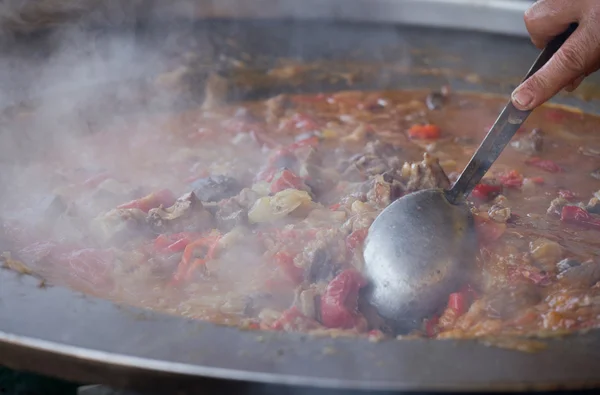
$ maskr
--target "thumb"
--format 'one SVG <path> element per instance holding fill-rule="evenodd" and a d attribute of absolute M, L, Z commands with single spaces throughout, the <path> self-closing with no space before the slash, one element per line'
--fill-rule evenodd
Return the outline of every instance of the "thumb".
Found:
<path fill-rule="evenodd" d="M 579 28 L 572 35 L 546 64 L 536 73 L 524 82 L 513 92 L 512 97 L 513 104 L 519 109 L 524 110 L 530 110 L 544 103 L 580 76 L 585 74 L 587 69 L 588 57 L 592 55 L 584 48 L 590 48 L 589 44 L 589 39 L 586 35 L 585 30 Z"/>

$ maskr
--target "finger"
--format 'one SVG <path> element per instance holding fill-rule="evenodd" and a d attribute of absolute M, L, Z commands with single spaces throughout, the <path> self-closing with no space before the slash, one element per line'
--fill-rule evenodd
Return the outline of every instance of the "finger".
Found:
<path fill-rule="evenodd" d="M 531 37 L 532 42 L 539 48 L 543 48 L 552 38 L 557 36 L 566 30 L 571 23 L 579 21 L 582 16 L 581 5 L 582 1 L 546 0 L 540 0 L 531 6 L 525 13 L 524 18 L 527 29 Z"/>
<path fill-rule="evenodd" d="M 520 85 L 513 93 L 512 97 L 514 105 L 521 110 L 530 110 L 545 102 L 581 75 L 585 75 L 591 64 L 595 63 L 595 58 L 597 54 L 597 43 L 600 42 L 594 25 L 580 25 L 571 36 L 545 65 L 535 74 Z"/>
<path fill-rule="evenodd" d="M 586 76 L 585 75 L 581 75 L 583 76 L 580 76 L 570 83 L 565 88 L 566 91 L 568 92 L 572 92 L 576 90 L 583 81 Z"/>

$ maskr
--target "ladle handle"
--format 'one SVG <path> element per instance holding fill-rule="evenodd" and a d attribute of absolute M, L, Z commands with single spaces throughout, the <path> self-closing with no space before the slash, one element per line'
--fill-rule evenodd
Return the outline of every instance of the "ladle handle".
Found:
<path fill-rule="evenodd" d="M 451 203 L 457 203 L 465 199 L 480 181 L 530 114 L 531 110 L 523 111 L 516 108 L 510 101 L 503 110 L 462 173 L 451 189 L 446 192 L 446 196 Z M 576 29 L 578 25 L 573 23 L 565 32 L 551 40 L 540 54 L 523 80 L 525 81 L 544 66 L 565 42 Z"/>

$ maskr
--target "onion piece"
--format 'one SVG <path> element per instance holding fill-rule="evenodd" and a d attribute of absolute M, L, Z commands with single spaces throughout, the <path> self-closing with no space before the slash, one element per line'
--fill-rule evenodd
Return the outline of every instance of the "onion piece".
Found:
<path fill-rule="evenodd" d="M 295 189 L 287 189 L 277 193 L 273 196 L 269 197 L 262 197 L 255 202 L 248 214 L 248 218 L 251 223 L 256 223 L 271 222 L 285 217 L 302 206 L 309 207 L 312 202 L 310 195 L 306 191 L 302 191 Z"/>

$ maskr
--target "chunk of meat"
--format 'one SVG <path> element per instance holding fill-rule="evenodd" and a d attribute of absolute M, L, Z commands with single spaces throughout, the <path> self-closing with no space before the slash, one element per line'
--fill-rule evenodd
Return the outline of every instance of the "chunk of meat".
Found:
<path fill-rule="evenodd" d="M 402 169 L 402 176 L 407 179 L 407 190 L 411 192 L 424 189 L 437 188 L 443 188 L 445 189 L 450 187 L 450 181 L 439 163 L 439 160 L 425 152 L 423 161 L 412 163 L 405 163 Z"/>
<path fill-rule="evenodd" d="M 384 174 L 375 176 L 369 183 L 371 186 L 367 193 L 367 201 L 371 203 L 375 207 L 382 209 L 386 207 L 403 194 L 403 185 L 392 177 L 388 172 Z"/>
<path fill-rule="evenodd" d="M 328 169 L 306 162 L 305 162 L 300 166 L 299 175 L 304 178 L 306 184 L 315 194 L 320 195 L 324 194 L 331 190 L 339 179 L 339 174 L 333 169 Z"/>
<path fill-rule="evenodd" d="M 193 192 L 189 192 L 179 198 L 171 207 L 165 208 L 156 208 L 149 211 L 147 218 L 147 222 L 152 230 L 158 233 L 174 232 L 202 232 L 212 228 L 214 223 L 212 215 L 205 209 L 202 203 Z"/>
<path fill-rule="evenodd" d="M 581 264 L 582 263 L 577 260 L 572 258 L 567 258 L 558 262 L 556 266 L 556 269 L 559 274 L 564 272 L 568 270 L 573 267 L 580 266 Z"/>
<path fill-rule="evenodd" d="M 442 108 L 446 102 L 447 100 L 447 96 L 445 95 L 440 91 L 432 91 L 427 95 L 426 100 L 426 104 L 429 110 L 437 110 Z"/>
<path fill-rule="evenodd" d="M 588 203 L 585 208 L 589 213 L 596 214 L 600 214 L 600 200 L 596 197 L 592 197 Z"/>
<path fill-rule="evenodd" d="M 363 153 L 355 155 L 348 161 L 343 161 L 338 168 L 342 175 L 342 179 L 350 181 L 363 181 L 369 177 L 381 174 L 390 171 L 397 171 L 401 168 L 401 164 L 397 158 L 400 151 L 390 144 L 383 143 L 379 141 L 367 142 Z"/>
<path fill-rule="evenodd" d="M 567 283 L 573 286 L 577 286 L 590 287 L 600 281 L 600 262 L 594 261 L 588 261 L 579 265 L 571 267 L 566 270 L 557 276 L 559 280 Z"/>
<path fill-rule="evenodd" d="M 215 214 L 215 217 L 218 228 L 223 231 L 228 231 L 238 226 L 248 225 L 248 209 L 240 204 L 240 202 L 234 199 L 227 199 L 219 208 Z"/>
<path fill-rule="evenodd" d="M 146 219 L 147 215 L 140 209 L 133 208 L 131 209 L 114 209 L 106 213 L 95 218 L 92 222 L 90 228 L 92 233 L 100 244 L 109 244 L 113 243 L 118 246 L 137 236 L 140 237 L 148 234 L 150 229 L 146 225 Z"/>
<path fill-rule="evenodd" d="M 312 319 L 316 320 L 320 319 L 319 315 L 320 311 L 320 301 L 321 295 L 324 291 L 325 286 L 320 286 L 315 284 L 306 289 L 299 288 L 296 293 L 295 298 L 294 305 L 303 315 Z"/>
<path fill-rule="evenodd" d="M 295 257 L 294 262 L 297 267 L 303 268 L 308 278 L 311 282 L 320 281 L 329 281 L 339 268 L 339 266 L 345 262 L 346 252 L 344 241 L 344 233 L 337 230 L 327 230 L 316 233 L 315 240 L 310 241 L 305 245 L 300 253 Z"/>
<path fill-rule="evenodd" d="M 242 187 L 238 181 L 234 178 L 222 175 L 217 175 L 198 179 L 192 183 L 193 193 L 202 201 L 209 201 L 207 202 L 219 201 L 236 195 L 241 191 Z"/>

